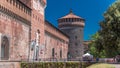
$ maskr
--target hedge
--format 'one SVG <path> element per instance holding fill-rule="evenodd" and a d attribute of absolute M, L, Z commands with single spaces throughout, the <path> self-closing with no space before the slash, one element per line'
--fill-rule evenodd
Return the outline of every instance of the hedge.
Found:
<path fill-rule="evenodd" d="M 32 63 L 22 62 L 21 64 L 21 68 L 85 68 L 92 64 L 93 63 L 83 62 L 36 62 Z"/>

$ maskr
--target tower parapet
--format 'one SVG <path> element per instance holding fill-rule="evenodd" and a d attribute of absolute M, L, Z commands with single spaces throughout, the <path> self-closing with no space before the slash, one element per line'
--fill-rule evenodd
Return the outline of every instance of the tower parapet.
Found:
<path fill-rule="evenodd" d="M 59 28 L 62 29 L 64 27 L 75 26 L 84 27 L 85 25 L 84 21 L 86 21 L 84 19 L 76 15 L 71 11 L 70 12 L 70 13 L 63 17 L 58 19 L 59 24 Z"/>

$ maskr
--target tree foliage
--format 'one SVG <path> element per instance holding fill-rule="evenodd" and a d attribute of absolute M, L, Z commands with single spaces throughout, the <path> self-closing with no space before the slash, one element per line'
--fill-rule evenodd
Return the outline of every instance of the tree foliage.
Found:
<path fill-rule="evenodd" d="M 91 54 L 95 57 L 97 57 L 104 58 L 105 56 L 105 49 L 104 51 L 103 46 L 100 45 L 102 45 L 101 41 L 102 43 L 102 38 L 101 40 L 100 36 L 98 32 L 93 35 L 91 37 L 92 42 L 90 43 L 89 44 L 89 50 Z"/>
<path fill-rule="evenodd" d="M 117 0 L 116 2 L 112 4 L 104 14 L 104 20 L 100 22 L 100 26 L 101 28 L 98 32 L 99 36 L 98 34 L 98 37 L 95 38 L 93 43 L 91 44 L 94 44 L 95 47 L 97 52 L 98 52 L 99 56 L 101 53 L 105 53 L 103 54 L 107 57 L 113 57 L 117 55 L 118 54 L 120 54 L 120 0 Z"/>

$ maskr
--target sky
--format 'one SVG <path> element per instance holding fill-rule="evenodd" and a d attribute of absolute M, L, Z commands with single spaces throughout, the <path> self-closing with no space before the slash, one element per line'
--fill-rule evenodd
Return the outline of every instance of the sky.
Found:
<path fill-rule="evenodd" d="M 69 13 L 70 9 L 72 9 L 74 14 L 75 14 L 85 19 L 86 21 L 85 20 L 84 35 L 84 40 L 90 40 L 90 36 L 94 34 L 100 29 L 99 22 L 103 20 L 104 18 L 103 19 L 103 14 L 112 3 L 116 1 L 114 0 L 47 0 L 47 6 L 45 10 L 45 19 L 47 20 L 55 26 L 58 27 L 58 24 L 57 19 L 62 17 Z"/>

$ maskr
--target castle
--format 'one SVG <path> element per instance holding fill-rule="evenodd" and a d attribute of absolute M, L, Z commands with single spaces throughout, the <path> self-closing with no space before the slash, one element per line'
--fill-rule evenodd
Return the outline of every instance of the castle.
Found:
<path fill-rule="evenodd" d="M 2 61 L 2 63 L 0 63 L 0 66 L 3 66 L 3 67 L 4 68 L 8 68 L 4 66 L 9 66 L 12 64 L 10 63 L 16 64 L 18 64 L 14 62 L 18 61 L 18 62 L 22 60 L 23 61 L 43 61 L 60 60 L 77 59 L 81 59 L 82 56 L 84 52 L 83 40 L 83 35 L 84 23 L 84 19 L 80 17 L 75 15 L 72 11 L 67 15 L 59 19 L 58 18 L 59 28 L 54 27 L 53 25 L 48 22 L 50 21 L 46 21 L 44 17 L 45 12 L 44 12 L 47 3 L 46 0 L 0 0 L 0 42 L 0 61 Z M 17 68 L 19 67 L 15 67 L 13 68 Z"/>

